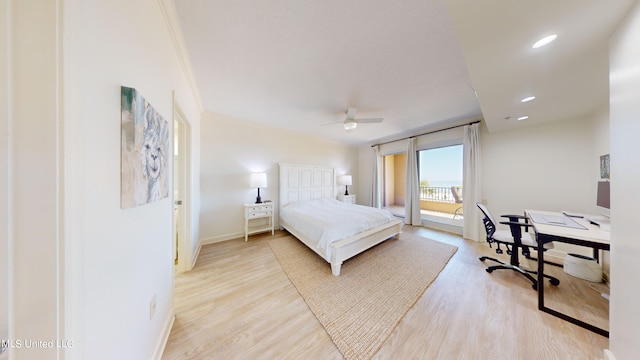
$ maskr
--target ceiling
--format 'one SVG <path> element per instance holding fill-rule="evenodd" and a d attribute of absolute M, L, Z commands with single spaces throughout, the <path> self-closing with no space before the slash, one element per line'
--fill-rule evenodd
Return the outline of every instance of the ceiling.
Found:
<path fill-rule="evenodd" d="M 204 110 L 255 122 L 308 133 L 335 141 L 357 144 L 378 142 L 482 118 L 491 132 L 545 122 L 574 118 L 594 111 L 608 101 L 608 60 L 607 39 L 635 0 L 491 1 L 454 0 L 270 0 L 174 0 Z M 348 133 L 342 127 L 348 107 L 358 108 L 357 118 L 384 117 L 384 123 L 362 124 Z M 531 43 L 552 32 L 558 34 L 558 40 L 545 47 L 532 50 Z M 522 105 L 519 99 L 535 94 L 536 100 Z M 527 121 L 515 121 L 520 115 L 530 115 Z"/>

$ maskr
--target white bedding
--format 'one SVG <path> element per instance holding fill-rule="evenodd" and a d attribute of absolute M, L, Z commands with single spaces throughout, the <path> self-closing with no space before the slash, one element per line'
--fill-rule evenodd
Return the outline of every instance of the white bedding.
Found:
<path fill-rule="evenodd" d="M 323 198 L 314 200 L 293 202 L 280 209 L 280 217 L 286 224 L 309 239 L 313 240 L 317 249 L 323 253 L 326 259 L 330 258 L 331 249 L 330 244 L 336 241 L 347 238 L 369 229 L 383 225 L 396 219 L 389 211 L 360 205 L 349 204 L 330 198 Z"/>

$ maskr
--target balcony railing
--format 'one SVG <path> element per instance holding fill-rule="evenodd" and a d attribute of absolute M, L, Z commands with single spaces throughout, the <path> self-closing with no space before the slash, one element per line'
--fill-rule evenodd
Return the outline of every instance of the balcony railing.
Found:
<path fill-rule="evenodd" d="M 455 203 L 455 200 L 451 191 L 451 187 L 426 187 L 420 186 L 420 200 L 427 201 L 441 202 L 448 203 Z M 458 192 L 462 195 L 462 187 L 458 185 Z"/>
<path fill-rule="evenodd" d="M 451 214 L 453 218 L 462 217 L 462 203 L 456 203 L 450 187 L 420 187 L 420 207 L 422 210 L 433 211 L 438 213 Z M 457 186 L 460 195 L 462 192 L 462 186 Z"/>

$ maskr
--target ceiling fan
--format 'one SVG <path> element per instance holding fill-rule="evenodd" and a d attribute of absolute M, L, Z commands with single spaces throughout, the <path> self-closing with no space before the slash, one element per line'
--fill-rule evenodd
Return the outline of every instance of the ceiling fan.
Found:
<path fill-rule="evenodd" d="M 356 118 L 357 108 L 349 107 L 347 111 L 347 116 L 343 122 L 343 126 L 346 131 L 350 131 L 356 128 L 359 123 L 381 123 L 383 120 L 383 118 Z"/>

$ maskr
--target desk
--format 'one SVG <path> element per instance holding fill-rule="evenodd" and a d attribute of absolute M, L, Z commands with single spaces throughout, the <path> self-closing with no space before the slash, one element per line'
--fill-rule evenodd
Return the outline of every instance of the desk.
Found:
<path fill-rule="evenodd" d="M 566 243 L 593 248 L 596 252 L 599 250 L 610 250 L 610 232 L 603 231 L 596 225 L 591 224 L 587 220 L 580 218 L 571 218 L 587 229 L 580 229 L 554 225 L 542 224 L 531 221 L 535 231 L 538 248 L 538 308 L 542 311 L 558 317 L 604 336 L 609 337 L 609 331 L 597 327 L 544 306 L 544 253 L 543 249 L 544 244 L 553 241 Z M 552 216 L 564 216 L 562 213 L 554 212 L 531 210 L 524 210 L 527 217 L 531 218 L 530 214 L 538 214 Z"/>

